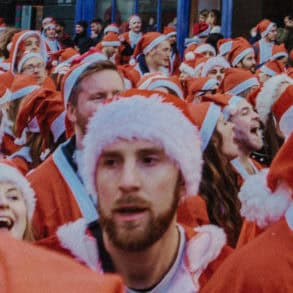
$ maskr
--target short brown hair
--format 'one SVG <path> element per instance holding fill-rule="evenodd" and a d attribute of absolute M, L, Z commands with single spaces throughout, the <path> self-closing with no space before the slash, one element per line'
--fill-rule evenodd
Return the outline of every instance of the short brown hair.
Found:
<path fill-rule="evenodd" d="M 87 68 L 79 77 L 76 82 L 72 89 L 68 102 L 75 106 L 77 105 L 79 92 L 80 92 L 80 85 L 82 81 L 82 80 L 91 75 L 94 73 L 100 72 L 106 70 L 111 70 L 116 71 L 120 76 L 120 74 L 116 65 L 110 61 L 100 61 L 95 63 L 94 63 L 88 67 Z"/>

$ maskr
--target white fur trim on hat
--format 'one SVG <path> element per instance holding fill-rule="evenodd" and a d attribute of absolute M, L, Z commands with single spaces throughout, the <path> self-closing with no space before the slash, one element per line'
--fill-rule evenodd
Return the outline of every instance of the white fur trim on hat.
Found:
<path fill-rule="evenodd" d="M 161 34 L 161 35 L 156 38 L 147 46 L 143 49 L 143 54 L 147 55 L 146 54 L 148 53 L 154 48 L 162 42 L 166 40 L 167 40 L 167 39 L 166 35 Z"/>
<path fill-rule="evenodd" d="M 266 29 L 266 30 L 261 33 L 261 37 L 263 38 L 271 31 L 274 26 L 275 26 L 277 25 L 273 22 L 271 22 Z"/>
<path fill-rule="evenodd" d="M 260 67 L 260 71 L 271 77 L 272 77 L 277 75 L 277 73 L 265 65 L 264 65 Z"/>
<path fill-rule="evenodd" d="M 24 55 L 19 62 L 17 68 L 17 72 L 20 73 L 23 67 L 24 63 L 26 63 L 29 59 L 33 58 L 37 58 L 41 59 L 44 63 L 45 65 L 45 60 L 43 58 L 41 54 L 37 53 L 28 53 Z"/>
<path fill-rule="evenodd" d="M 280 52 L 278 53 L 277 53 L 271 56 L 270 60 L 275 60 L 282 57 L 288 57 L 288 53 L 284 52 Z"/>
<path fill-rule="evenodd" d="M 15 168 L 11 166 L 4 163 L 0 163 L 0 181 L 3 182 L 10 182 L 15 185 L 19 188 L 21 192 L 26 203 L 27 211 L 29 219 L 31 220 L 34 212 L 36 202 L 35 193 L 31 187 L 30 184 L 26 178 Z"/>
<path fill-rule="evenodd" d="M 244 81 L 237 85 L 233 88 L 227 91 L 230 94 L 237 95 L 241 93 L 251 87 L 255 86 L 259 86 L 259 82 L 258 82 L 257 78 L 253 77 Z"/>
<path fill-rule="evenodd" d="M 167 34 L 166 35 L 167 38 L 174 37 L 177 35 L 177 32 L 171 32 Z"/>
<path fill-rule="evenodd" d="M 111 25 L 108 25 L 104 30 L 104 34 L 105 34 L 109 32 L 111 32 L 119 34 L 119 28 L 115 26 Z"/>
<path fill-rule="evenodd" d="M 121 42 L 119 41 L 102 41 L 102 46 L 106 46 L 119 47 L 121 44 Z"/>
<path fill-rule="evenodd" d="M 290 205 L 292 201 L 291 196 L 292 191 L 290 192 L 289 188 L 285 188 L 285 186 L 279 186 L 277 190 L 273 193 L 267 186 L 267 179 L 268 169 L 265 169 L 254 175 L 248 177 L 242 186 L 238 196 L 241 202 L 241 215 L 245 217 L 249 221 L 255 222 L 260 228 L 264 228 L 276 222 L 283 216 Z"/>
<path fill-rule="evenodd" d="M 256 100 L 256 109 L 260 117 L 261 121 L 265 124 L 266 124 L 268 117 L 268 116 L 271 111 L 271 107 L 283 92 L 279 92 L 279 89 L 282 83 L 287 82 L 290 84 L 293 84 L 293 79 L 291 79 L 288 75 L 284 74 L 279 74 L 275 76 L 264 82 L 263 86 L 259 94 L 257 95 Z"/>
<path fill-rule="evenodd" d="M 187 52 L 184 57 L 186 61 L 187 60 L 188 61 L 196 59 L 195 58 L 195 54 L 192 52 Z"/>
<path fill-rule="evenodd" d="M 219 48 L 219 55 L 222 56 L 226 54 L 231 50 L 233 42 L 231 41 L 230 41 L 223 43 Z"/>
<path fill-rule="evenodd" d="M 11 98 L 10 96 L 10 101 L 13 101 L 23 97 L 40 88 L 40 86 L 36 85 L 29 85 L 31 86 L 24 87 L 12 93 Z"/>
<path fill-rule="evenodd" d="M 202 70 L 201 75 L 202 76 L 204 77 L 208 75 L 209 71 L 213 69 L 214 67 L 218 66 L 224 68 L 229 68 L 230 66 L 230 65 L 224 57 L 220 56 L 216 56 L 208 59 L 205 63 Z"/>
<path fill-rule="evenodd" d="M 178 97 L 182 99 L 184 98 L 183 91 L 173 82 L 169 80 L 165 79 L 160 79 L 162 80 L 156 80 L 150 83 L 150 84 L 147 88 L 147 89 L 152 90 L 154 90 L 159 87 L 164 87 L 171 90 L 175 92 Z"/>
<path fill-rule="evenodd" d="M 131 17 L 130 15 L 129 22 L 130 23 L 134 23 L 132 22 L 140 21 L 141 23 L 141 19 L 140 16 L 136 15 L 132 15 Z"/>
<path fill-rule="evenodd" d="M 195 36 L 191 38 L 185 38 L 184 42 L 184 46 L 187 47 L 192 44 L 199 44 L 197 45 L 201 44 L 201 40 L 196 36 Z"/>
<path fill-rule="evenodd" d="M 293 131 L 293 106 L 290 106 L 290 107 L 282 116 L 279 122 L 279 126 L 281 131 L 286 138 L 288 138 L 291 134 Z"/>
<path fill-rule="evenodd" d="M 205 52 L 211 52 L 215 55 L 214 56 L 216 55 L 216 51 L 214 47 L 209 44 L 201 44 L 203 45 L 199 45 L 194 51 L 196 53 L 200 53 L 198 54 Z"/>
<path fill-rule="evenodd" d="M 95 180 L 96 176 L 96 164 L 102 152 L 105 147 L 121 138 L 132 140 L 133 139 L 143 139 L 154 142 L 163 148 L 166 153 L 178 166 L 185 181 L 187 195 L 196 195 L 201 177 L 202 156 L 200 148 L 200 136 L 197 129 L 185 115 L 181 111 L 181 110 L 172 104 L 162 101 L 160 94 L 154 94 L 147 98 L 139 95 L 135 95 L 130 98 L 122 98 L 105 105 L 101 105 L 88 124 L 88 130 L 83 142 L 84 146 L 83 153 L 83 163 L 80 167 L 82 178 L 90 195 L 97 196 Z"/>
<path fill-rule="evenodd" d="M 244 98 L 239 96 L 233 96 L 229 101 L 227 107 L 226 105 L 222 111 L 225 119 L 228 120 L 230 116 L 231 115 L 232 115 L 237 112 L 237 107 L 238 103 L 244 100 Z"/>
<path fill-rule="evenodd" d="M 211 78 L 212 79 L 208 79 L 207 82 L 203 85 L 202 90 L 199 90 L 198 92 L 210 90 L 216 85 L 219 85 L 219 81 L 217 79 Z"/>
<path fill-rule="evenodd" d="M 235 67 L 243 58 L 249 54 L 253 53 L 254 55 L 254 51 L 253 48 L 248 48 L 244 50 L 241 53 L 236 56 L 232 62 L 232 66 Z"/>
<path fill-rule="evenodd" d="M 200 129 L 200 133 L 202 141 L 202 145 L 201 148 L 202 152 L 204 152 L 211 138 L 217 124 L 217 122 L 221 113 L 221 108 L 217 105 L 213 103 L 211 103 L 207 113 Z"/>
<path fill-rule="evenodd" d="M 189 76 L 193 77 L 195 76 L 195 72 L 193 68 L 187 65 L 186 63 L 182 62 L 179 67 L 179 69 L 182 73 L 183 71 L 186 72 Z"/>

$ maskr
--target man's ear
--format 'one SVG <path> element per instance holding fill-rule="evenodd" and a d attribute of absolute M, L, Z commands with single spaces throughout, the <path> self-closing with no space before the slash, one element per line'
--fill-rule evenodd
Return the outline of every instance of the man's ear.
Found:
<path fill-rule="evenodd" d="M 66 114 L 69 121 L 73 123 L 76 123 L 77 119 L 76 110 L 77 112 L 77 107 L 72 104 L 73 103 L 68 102 L 67 105 Z"/>

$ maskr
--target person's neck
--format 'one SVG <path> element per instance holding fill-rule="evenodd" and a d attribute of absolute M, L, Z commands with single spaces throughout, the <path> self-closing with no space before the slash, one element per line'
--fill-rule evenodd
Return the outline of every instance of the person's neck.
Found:
<path fill-rule="evenodd" d="M 160 67 L 162 67 L 158 65 L 154 62 L 153 61 L 151 57 L 147 55 L 145 58 L 147 66 L 148 66 L 149 72 L 156 72 L 160 71 Z"/>
<path fill-rule="evenodd" d="M 254 170 L 253 166 L 251 164 L 250 156 L 250 152 L 242 150 L 239 151 L 239 155 L 238 157 L 239 161 L 249 175 L 253 175 L 255 173 Z"/>
<path fill-rule="evenodd" d="M 149 248 L 140 252 L 134 252 L 122 250 L 116 247 L 107 239 L 107 235 L 104 235 L 106 249 L 110 255 L 116 270 L 122 277 L 127 287 L 132 289 L 141 290 L 154 287 L 167 273 L 170 269 L 173 263 L 175 262 L 178 251 L 180 239 L 179 232 L 176 226 L 175 220 L 173 222 L 160 240 L 159 240 Z"/>

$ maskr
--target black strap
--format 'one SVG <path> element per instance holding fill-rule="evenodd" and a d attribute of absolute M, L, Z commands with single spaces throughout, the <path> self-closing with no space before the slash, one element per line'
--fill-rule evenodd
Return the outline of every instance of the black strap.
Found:
<path fill-rule="evenodd" d="M 112 261 L 110 256 L 106 250 L 104 244 L 102 232 L 100 225 L 98 221 L 94 221 L 88 225 L 88 227 L 95 238 L 97 242 L 97 247 L 99 252 L 99 256 L 102 264 L 102 268 L 104 272 L 109 273 L 115 273 L 115 269 Z"/>

